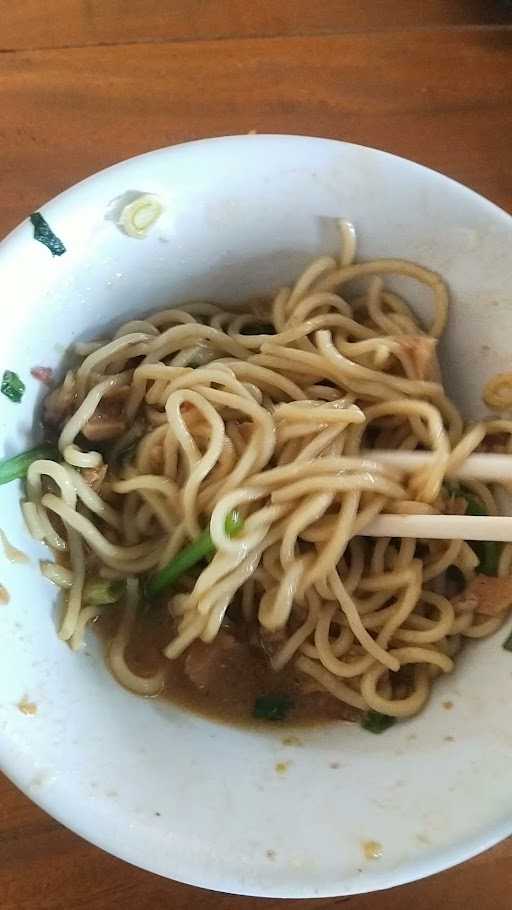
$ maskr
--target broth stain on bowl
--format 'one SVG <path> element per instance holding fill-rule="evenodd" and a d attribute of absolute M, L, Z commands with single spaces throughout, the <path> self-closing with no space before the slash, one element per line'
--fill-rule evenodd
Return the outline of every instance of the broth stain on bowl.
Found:
<path fill-rule="evenodd" d="M 9 562 L 17 564 L 26 564 L 30 562 L 29 557 L 22 551 L 11 544 L 8 539 L 4 531 L 0 529 L 0 537 L 3 547 L 5 556 Z"/>
<path fill-rule="evenodd" d="M 31 780 L 29 784 L 31 791 L 35 791 L 40 789 L 50 784 L 55 780 L 55 776 L 50 770 L 44 769 L 35 774 Z"/>
<path fill-rule="evenodd" d="M 19 711 L 23 714 L 27 716 L 33 716 L 37 714 L 38 708 L 37 704 L 28 700 L 27 696 L 23 696 L 23 698 L 18 702 L 17 707 Z"/>
<path fill-rule="evenodd" d="M 362 847 L 363 853 L 366 859 L 371 860 L 375 860 L 380 858 L 383 854 L 383 848 L 381 843 L 375 840 L 367 840 L 362 842 Z"/>
<path fill-rule="evenodd" d="M 296 735 L 290 735 L 292 736 L 287 736 L 282 739 L 282 745 L 290 747 L 303 747 L 303 742 Z"/>
<path fill-rule="evenodd" d="M 422 846 L 430 846 L 432 842 L 428 835 L 422 832 L 421 832 L 417 834 L 416 835 L 416 839 L 418 843 Z"/>

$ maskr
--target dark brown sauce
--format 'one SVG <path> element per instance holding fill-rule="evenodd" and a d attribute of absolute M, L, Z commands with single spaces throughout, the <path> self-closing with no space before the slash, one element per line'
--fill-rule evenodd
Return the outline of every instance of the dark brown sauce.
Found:
<path fill-rule="evenodd" d="M 193 712 L 220 721 L 243 726 L 283 724 L 315 725 L 330 721 L 357 721 L 360 713 L 326 693 L 303 691 L 304 679 L 289 665 L 277 673 L 273 670 L 264 651 L 250 642 L 248 626 L 242 623 L 230 626 L 228 630 L 221 630 L 212 644 L 194 642 L 183 656 L 170 661 L 161 652 L 173 637 L 173 623 L 164 607 L 151 607 L 139 615 L 133 628 L 126 652 L 126 661 L 131 670 L 139 675 L 150 675 L 163 666 L 166 673 L 166 683 L 161 697 Z M 254 717 L 256 700 L 264 696 L 288 697 L 290 706 L 283 721 L 264 720 Z M 107 649 L 114 635 L 119 621 L 120 611 L 115 607 L 101 617 L 94 625 Z"/>

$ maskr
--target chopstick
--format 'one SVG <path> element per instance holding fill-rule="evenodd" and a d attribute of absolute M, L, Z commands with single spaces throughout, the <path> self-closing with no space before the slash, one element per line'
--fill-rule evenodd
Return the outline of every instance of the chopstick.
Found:
<path fill-rule="evenodd" d="M 356 534 L 363 536 L 376 537 L 392 537 L 434 539 L 460 539 L 478 541 L 512 542 L 512 517 L 440 515 L 405 515 L 381 514 Z"/>
<path fill-rule="evenodd" d="M 475 479 L 489 482 L 512 481 L 512 454 L 477 453 L 471 455 L 457 468 L 446 474 L 447 479 Z M 412 473 L 433 463 L 435 456 L 428 452 L 411 452 L 399 450 L 391 451 L 375 449 L 362 452 L 361 455 L 377 463 L 393 467 L 406 473 Z"/>
<path fill-rule="evenodd" d="M 460 539 L 478 541 L 512 542 L 512 517 L 504 516 L 487 516 L 412 514 L 407 515 L 381 514 L 357 534 L 372 537 L 405 537 L 427 539 Z M 470 456 L 458 467 L 446 475 L 448 479 L 476 479 L 489 482 L 503 482 L 512 481 L 512 454 L 477 453 Z M 371 458 L 374 462 L 395 468 L 406 473 L 412 473 L 433 463 L 435 456 L 428 452 L 387 451 L 378 449 L 360 453 L 365 457 Z"/>

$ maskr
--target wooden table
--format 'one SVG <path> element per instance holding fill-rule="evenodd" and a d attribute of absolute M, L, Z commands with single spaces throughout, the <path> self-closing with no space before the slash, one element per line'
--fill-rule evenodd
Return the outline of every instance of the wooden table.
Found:
<path fill-rule="evenodd" d="M 0 235 L 6 232 L 51 196 L 100 168 L 146 150 L 198 137 L 257 131 L 329 136 L 386 149 L 452 175 L 507 209 L 512 209 L 512 37 L 511 3 L 463 0 L 172 0 L 1 0 L 0 5 Z M 253 900 L 199 891 L 137 870 L 85 843 L 35 807 L 6 780 L 0 778 L 0 907 L 4 910 L 118 910 L 120 903 L 129 910 L 211 910 L 269 910 L 289 903 Z M 328 900 L 289 902 L 295 908 L 336 907 L 347 901 L 354 910 L 440 909 L 503 910 L 512 906 L 512 844 L 507 842 L 471 862 L 433 878 L 381 894 Z"/>

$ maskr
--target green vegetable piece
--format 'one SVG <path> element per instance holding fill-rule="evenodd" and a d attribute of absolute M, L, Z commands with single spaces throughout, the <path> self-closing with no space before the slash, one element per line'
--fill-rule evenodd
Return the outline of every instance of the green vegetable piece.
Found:
<path fill-rule="evenodd" d="M 285 720 L 289 712 L 294 706 L 293 700 L 287 694 L 278 694 L 272 695 L 266 695 L 258 696 L 255 701 L 253 711 L 254 718 L 270 721 L 281 721 Z"/>
<path fill-rule="evenodd" d="M 32 462 L 41 459 L 57 460 L 58 454 L 56 449 L 47 445 L 41 445 L 12 457 L 0 461 L 0 485 L 19 479 L 26 477 L 29 468 Z"/>
<path fill-rule="evenodd" d="M 98 577 L 93 577 L 85 582 L 83 594 L 83 601 L 85 605 L 99 606 L 117 603 L 123 595 L 127 586 L 123 580 L 109 580 Z"/>
<path fill-rule="evenodd" d="M 242 530 L 244 523 L 243 519 L 237 509 L 233 509 L 227 516 L 225 522 L 225 528 L 226 534 L 230 537 L 236 536 Z"/>
<path fill-rule="evenodd" d="M 183 549 L 162 569 L 150 578 L 145 585 L 145 594 L 150 599 L 155 598 L 174 583 L 191 568 L 203 559 L 207 559 L 215 553 L 215 548 L 208 528 L 202 534 Z M 228 536 L 236 536 L 243 527 L 243 520 L 237 510 L 233 510 L 226 518 L 225 529 Z"/>
<path fill-rule="evenodd" d="M 375 734 L 379 734 L 385 731 L 395 724 L 397 718 L 386 715 L 377 711 L 370 709 L 364 716 L 361 722 L 363 728 L 368 731 Z"/>
<path fill-rule="evenodd" d="M 498 543 L 490 541 L 474 542 L 471 545 L 479 559 L 479 564 L 477 568 L 478 573 L 490 576 L 497 576 L 499 556 L 501 551 L 501 547 Z M 458 495 L 462 496 L 466 501 L 467 505 L 466 514 L 473 516 L 486 516 L 488 513 L 482 503 L 467 492 L 461 488 Z"/>
<path fill-rule="evenodd" d="M 467 504 L 466 514 L 473 516 L 485 516 L 488 514 L 482 503 L 470 495 L 463 491 L 461 491 L 462 497 L 466 500 Z"/>
<path fill-rule="evenodd" d="M 25 391 L 25 385 L 16 373 L 6 369 L 3 374 L 0 390 L 5 396 L 15 403 L 20 403 Z"/>
<path fill-rule="evenodd" d="M 503 644 L 503 648 L 507 651 L 512 652 L 512 631 L 510 634 L 504 642 Z"/>
<path fill-rule="evenodd" d="M 477 570 L 478 573 L 496 577 L 498 573 L 498 565 L 501 549 L 501 545 L 495 542 L 487 541 L 472 544 L 480 560 Z"/>
<path fill-rule="evenodd" d="M 30 220 L 34 228 L 34 239 L 40 242 L 47 247 L 53 256 L 60 256 L 66 252 L 66 248 L 62 241 L 53 232 L 45 219 L 40 212 L 35 212 L 30 215 Z"/>

